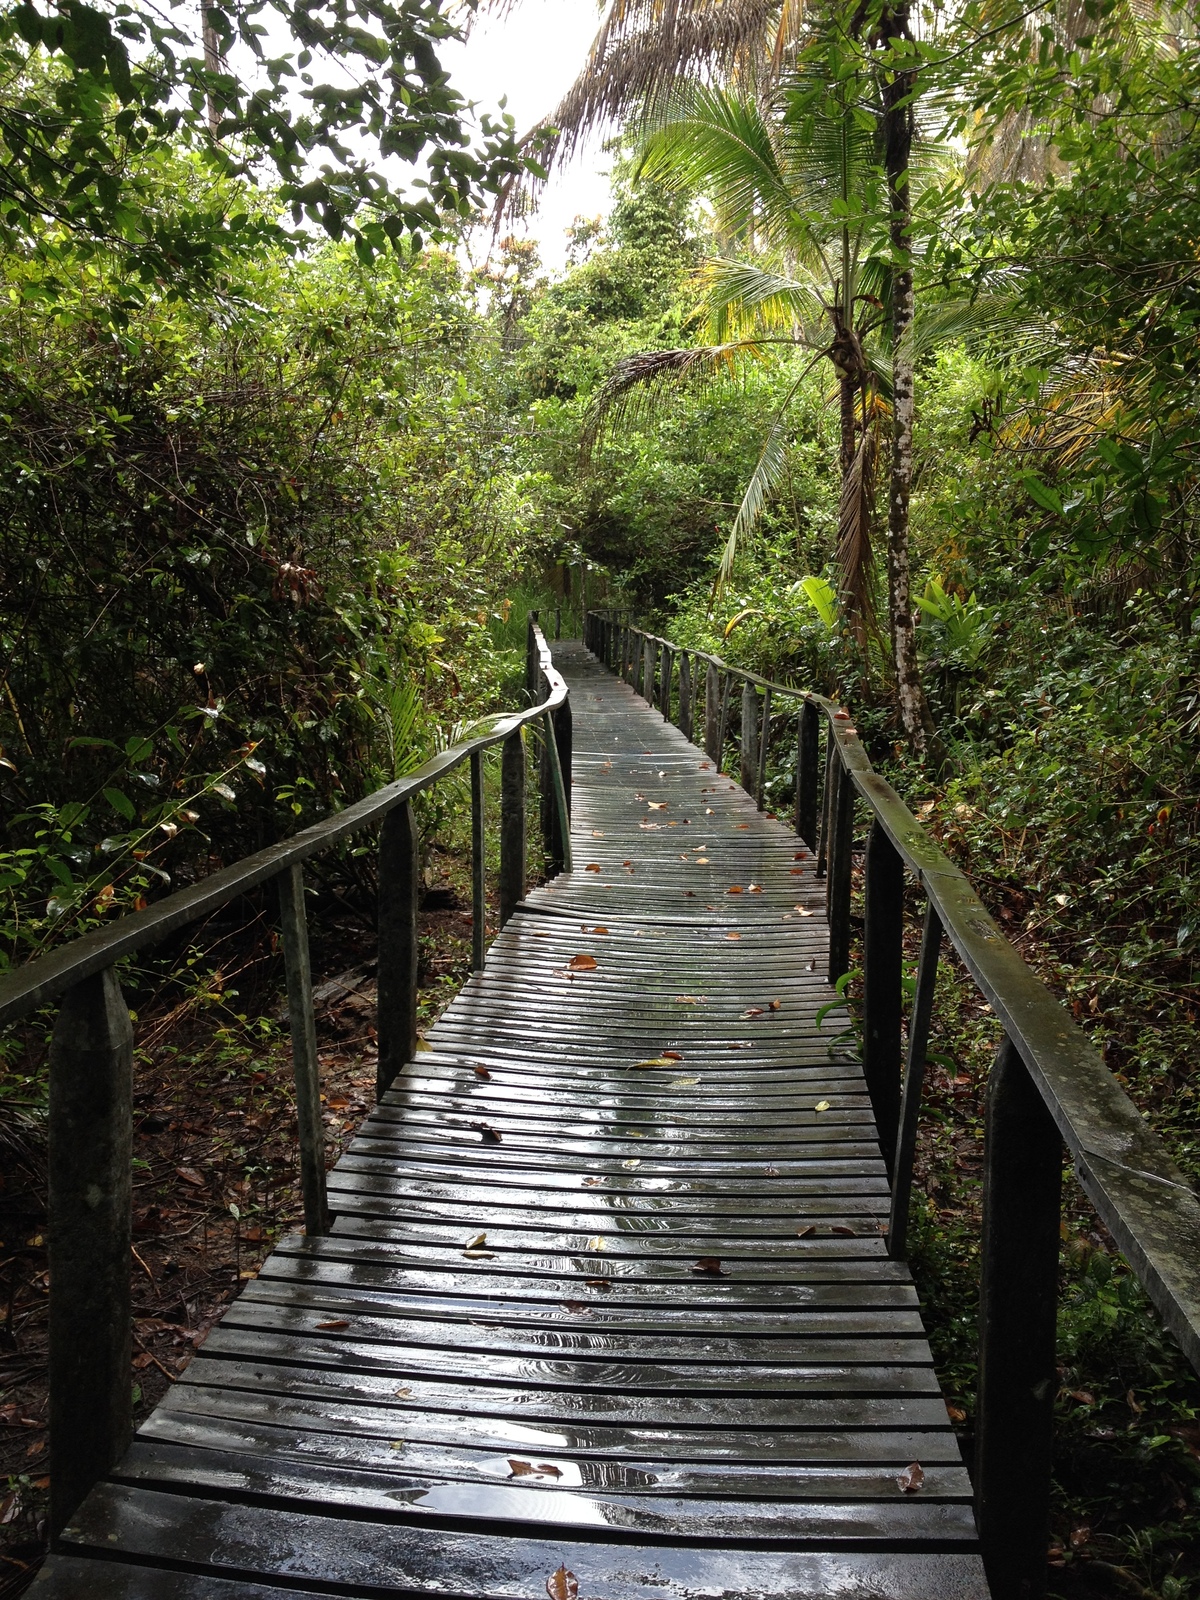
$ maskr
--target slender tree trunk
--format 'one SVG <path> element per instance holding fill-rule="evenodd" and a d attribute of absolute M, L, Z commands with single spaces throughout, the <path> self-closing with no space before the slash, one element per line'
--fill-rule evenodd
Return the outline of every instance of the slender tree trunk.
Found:
<path fill-rule="evenodd" d="M 915 753 L 924 754 L 937 743 L 936 731 L 923 687 L 917 653 L 912 605 L 909 545 L 909 515 L 913 468 L 914 381 L 912 360 L 905 343 L 914 315 L 913 276 L 911 266 L 911 208 L 908 173 L 913 135 L 913 110 L 909 99 L 915 87 L 915 73 L 901 71 L 889 73 L 883 86 L 885 164 L 889 196 L 891 244 L 893 248 L 892 319 L 893 426 L 888 508 L 887 568 L 890 628 L 900 714 L 906 735 Z M 884 17 L 885 38 L 909 38 L 907 3 Z"/>

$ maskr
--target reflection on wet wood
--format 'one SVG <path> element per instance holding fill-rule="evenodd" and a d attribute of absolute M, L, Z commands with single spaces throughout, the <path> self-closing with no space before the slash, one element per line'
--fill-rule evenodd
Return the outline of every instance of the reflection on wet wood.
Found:
<path fill-rule="evenodd" d="M 39 1588 L 45 1596 L 286 1599 L 293 1594 L 433 1594 L 501 1600 L 538 1600 L 561 1565 L 589 1600 L 683 1600 L 703 1596 L 986 1600 L 967 1479 L 938 1388 L 907 1267 L 886 1254 L 887 1184 L 857 1050 L 832 999 L 824 886 L 809 848 L 577 644 L 554 652 L 572 687 L 572 870 L 525 894 L 512 868 L 513 911 L 479 971 L 380 1101 L 328 1181 L 333 1232 L 281 1242 L 115 1469 L 74 1516 Z M 924 1486 L 908 1494 L 899 1479 L 910 1462 L 921 1462 Z M 654 659 L 644 655 L 641 681 L 658 699 Z M 807 791 L 802 825 L 817 831 Z"/>

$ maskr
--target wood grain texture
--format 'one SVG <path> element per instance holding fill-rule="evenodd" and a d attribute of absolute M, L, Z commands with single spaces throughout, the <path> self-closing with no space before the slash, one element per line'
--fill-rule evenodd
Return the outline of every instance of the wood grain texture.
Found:
<path fill-rule="evenodd" d="M 690 1600 L 690 1596 L 986 1600 L 967 1479 L 937 1384 L 907 1268 L 886 1254 L 887 1183 L 855 1042 L 831 1002 L 823 886 L 812 853 L 626 684 L 569 641 L 554 652 L 573 694 L 572 870 L 525 894 L 474 976 L 376 1107 L 328 1180 L 333 1232 L 281 1241 L 111 1474 L 74 1517 L 38 1588 L 44 1596 L 210 1596 L 293 1592 L 542 1600 L 550 1574 L 565 1564 L 589 1600 Z M 905 1494 L 898 1475 L 914 1459 L 924 1466 L 924 1487 Z"/>

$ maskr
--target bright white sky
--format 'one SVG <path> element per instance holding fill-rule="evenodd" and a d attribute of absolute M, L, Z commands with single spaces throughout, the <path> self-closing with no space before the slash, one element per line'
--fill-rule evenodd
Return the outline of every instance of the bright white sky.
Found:
<path fill-rule="evenodd" d="M 438 53 L 454 87 L 483 111 L 496 112 L 503 96 L 521 134 L 552 111 L 581 68 L 600 23 L 600 11 L 592 0 L 521 0 L 508 17 L 485 16 L 474 25 L 466 44 L 445 44 Z M 565 230 L 577 216 L 595 217 L 606 212 L 610 203 L 609 162 L 596 139 L 553 176 L 541 195 L 538 213 L 516 229 L 539 240 L 543 264 L 554 271 L 563 267 L 566 247 Z"/>

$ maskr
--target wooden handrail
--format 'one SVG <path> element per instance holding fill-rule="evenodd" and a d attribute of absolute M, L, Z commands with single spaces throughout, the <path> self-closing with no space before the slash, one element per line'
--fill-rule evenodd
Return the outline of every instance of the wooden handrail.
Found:
<path fill-rule="evenodd" d="M 1039 1594 L 1044 1583 L 1053 1399 L 1056 1391 L 1053 1307 L 1057 1296 L 1058 1197 L 1064 1143 L 1082 1187 L 1189 1361 L 1200 1371 L 1200 1199 L 1077 1023 L 1009 943 L 968 880 L 872 766 L 848 712 L 812 690 L 775 682 L 639 628 L 624 613 L 590 612 L 584 642 L 627 680 L 631 663 L 645 662 L 641 691 L 653 704 L 654 662 L 690 658 L 686 676 L 693 699 L 702 691 L 698 663 L 704 662 L 705 750 L 721 769 L 731 686 L 743 684 L 742 780 L 762 806 L 767 716 L 780 699 L 793 702 L 798 719 L 795 825 L 826 877 L 830 935 L 829 979 L 834 983 L 848 970 L 854 802 L 864 801 L 872 819 L 865 868 L 864 1070 L 893 1183 L 888 1250 L 905 1256 L 914 1150 L 938 957 L 943 937 L 950 942 L 1005 1030 L 990 1084 L 985 1153 L 976 1493 L 981 1535 L 994 1595 Z M 904 879 L 907 868 L 927 896 L 926 923 L 903 1068 L 900 1009 Z M 825 760 L 818 751 L 821 725 L 827 735 Z M 669 679 L 655 698 L 669 706 Z"/>
<path fill-rule="evenodd" d="M 50 1425 L 52 1457 L 50 1528 L 56 1536 L 92 1486 L 122 1456 L 131 1435 L 131 1204 L 133 1032 L 115 970 L 119 960 L 161 940 L 271 879 L 278 885 L 295 1084 L 305 1232 L 316 1236 L 330 1229 L 303 863 L 362 829 L 378 824 L 378 1092 L 382 1094 L 415 1050 L 417 1039 L 419 840 L 412 799 L 467 762 L 471 769 L 473 965 L 483 962 L 485 905 L 483 752 L 502 746 L 500 916 L 504 922 L 525 894 L 525 728 L 542 721 L 546 728 L 542 769 L 551 856 L 570 865 L 570 712 L 568 691 L 532 612 L 528 630 L 529 707 L 499 716 L 489 730 L 436 756 L 410 775 L 284 840 L 112 924 L 94 930 L 0 978 L 0 1024 L 13 1021 L 60 997 L 49 1065 Z"/>

